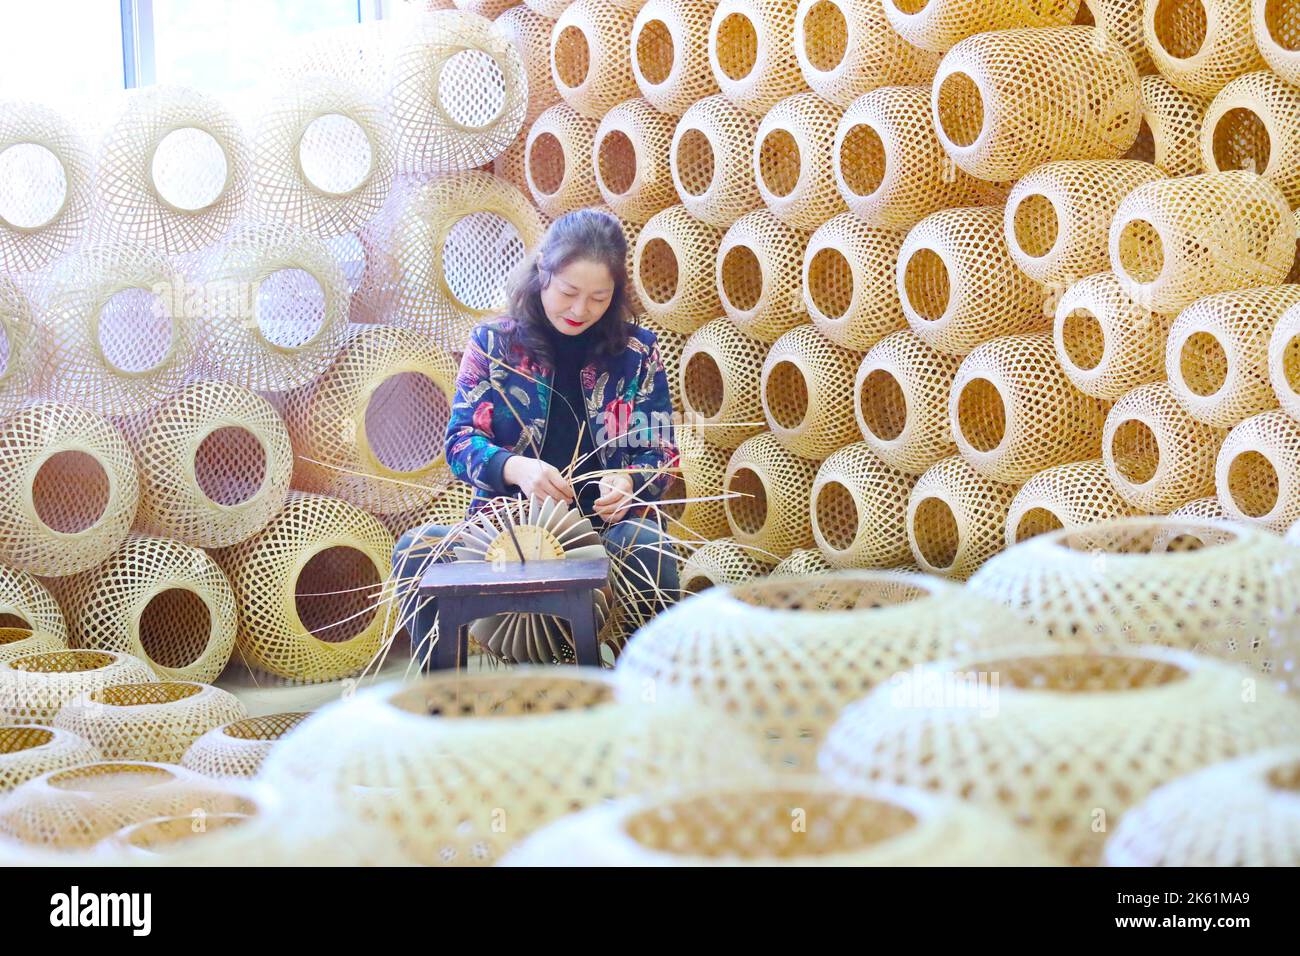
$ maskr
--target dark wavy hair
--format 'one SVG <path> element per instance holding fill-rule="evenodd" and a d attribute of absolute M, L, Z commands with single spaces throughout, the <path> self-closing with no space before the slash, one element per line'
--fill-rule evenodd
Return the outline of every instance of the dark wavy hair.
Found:
<path fill-rule="evenodd" d="M 516 323 L 508 338 L 508 345 L 520 348 L 527 354 L 553 365 L 554 359 L 547 330 L 553 328 L 545 313 L 540 294 L 549 284 L 554 274 L 576 261 L 591 261 L 605 265 L 614 281 L 614 289 L 606 313 L 592 326 L 593 352 L 598 356 L 619 356 L 627 349 L 631 316 L 628 304 L 627 241 L 620 223 L 614 216 L 597 209 L 585 209 L 566 214 L 552 223 L 534 256 L 527 257 L 510 281 L 508 315 Z"/>

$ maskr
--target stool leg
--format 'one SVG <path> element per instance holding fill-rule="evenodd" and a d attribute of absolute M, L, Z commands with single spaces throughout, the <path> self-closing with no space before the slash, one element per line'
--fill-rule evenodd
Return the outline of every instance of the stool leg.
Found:
<path fill-rule="evenodd" d="M 456 669 L 467 661 L 468 651 L 468 633 L 464 626 L 468 622 L 464 620 L 462 602 L 458 599 L 441 598 L 438 612 L 439 638 L 433 650 L 432 667 L 436 670 Z"/>
<path fill-rule="evenodd" d="M 596 612 L 594 591 L 576 591 L 570 597 L 571 612 L 569 616 L 573 634 L 577 665 L 582 666 L 600 666 L 600 658 L 596 627 Z"/>

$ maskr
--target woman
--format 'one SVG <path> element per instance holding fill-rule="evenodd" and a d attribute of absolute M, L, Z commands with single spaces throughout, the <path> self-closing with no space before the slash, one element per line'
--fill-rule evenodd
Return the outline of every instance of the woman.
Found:
<path fill-rule="evenodd" d="M 606 213 L 585 209 L 554 221 L 534 258 L 527 262 L 511 286 L 508 316 L 483 322 L 473 330 L 461 366 L 446 439 L 446 457 L 454 476 L 474 486 L 470 515 L 498 496 L 534 495 L 570 503 L 591 520 L 631 589 L 632 620 L 645 620 L 679 594 L 677 560 L 651 506 L 670 487 L 679 457 L 672 436 L 672 404 L 654 334 L 632 323 L 627 305 L 626 241 L 618 221 Z M 394 571 L 408 590 L 401 612 L 417 646 L 431 630 L 436 610 L 426 601 L 417 606 L 413 590 L 435 543 L 449 530 L 438 525 L 409 530 L 396 545 Z"/>

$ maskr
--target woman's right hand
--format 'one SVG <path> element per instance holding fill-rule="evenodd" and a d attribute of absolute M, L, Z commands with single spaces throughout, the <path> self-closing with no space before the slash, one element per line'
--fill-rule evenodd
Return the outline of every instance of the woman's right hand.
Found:
<path fill-rule="evenodd" d="M 513 455 L 507 459 L 502 471 L 502 477 L 506 484 L 518 486 L 526 495 L 548 498 L 567 503 L 572 501 L 573 496 L 572 487 L 561 472 L 552 465 L 541 460 L 520 455 Z"/>

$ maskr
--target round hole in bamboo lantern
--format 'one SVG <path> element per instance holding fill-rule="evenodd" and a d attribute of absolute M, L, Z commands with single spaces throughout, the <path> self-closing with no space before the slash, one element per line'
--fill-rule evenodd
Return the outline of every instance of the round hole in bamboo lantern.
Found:
<path fill-rule="evenodd" d="M 613 107 L 602 119 L 594 137 L 592 163 L 596 184 L 605 203 L 619 218 L 643 222 L 658 212 L 679 202 L 669 171 L 669 150 L 676 123 L 675 117 L 657 111 L 643 99 L 632 99 Z"/>
<path fill-rule="evenodd" d="M 41 105 L 8 101 L 0 105 L 0 270 L 12 273 L 27 272 L 41 268 L 61 256 L 80 238 L 90 214 L 92 159 L 84 141 L 71 123 L 54 111 Z"/>
<path fill-rule="evenodd" d="M 555 86 L 550 67 L 550 39 L 554 24 L 554 18 L 544 16 L 523 5 L 508 8 L 494 19 L 494 28 L 510 40 L 520 55 L 526 73 L 528 97 L 524 125 L 529 126 L 547 109 L 563 101 Z"/>
<path fill-rule="evenodd" d="M 1081 0 L 1074 24 L 1095 26 L 1101 29 L 1112 43 L 1119 45 L 1130 54 L 1140 74 L 1151 74 L 1155 68 L 1143 37 L 1142 20 L 1143 0 Z"/>
<path fill-rule="evenodd" d="M 534 201 L 543 213 L 555 217 L 599 202 L 601 197 L 592 162 L 595 137 L 600 121 L 583 116 L 566 104 L 559 104 L 546 110 L 530 128 L 526 141 L 524 159 L 527 184 Z"/>
<path fill-rule="evenodd" d="M 717 254 L 723 235 L 720 230 L 692 217 L 683 206 L 673 206 L 658 213 L 648 221 L 637 238 L 633 262 L 633 284 L 647 314 L 658 323 L 674 331 L 690 334 L 722 311 L 714 274 Z"/>
<path fill-rule="evenodd" d="M 778 557 L 760 548 L 742 544 L 731 537 L 720 537 L 693 550 L 683 563 L 680 570 L 680 581 L 683 594 L 697 594 L 713 587 L 739 583 L 768 574 L 777 563 Z"/>
<path fill-rule="evenodd" d="M 942 210 L 928 216 L 910 230 L 898 254 L 896 277 L 898 292 L 908 324 L 925 342 L 943 353 L 962 355 L 994 336 L 1032 332 L 1049 326 L 1050 314 L 1042 287 L 1018 270 L 1010 254 L 1003 229 L 1003 208 L 986 206 Z"/>
<path fill-rule="evenodd" d="M 1251 3 L 1247 0 L 1143 0 L 1143 30 L 1144 40 L 1156 68 L 1176 86 L 1190 93 L 1211 97 L 1229 81 L 1242 74 L 1267 68 L 1256 46 L 1251 27 Z"/>
<path fill-rule="evenodd" d="M 28 626 L 0 626 L 0 662 L 7 661 L 36 654 L 67 649 L 66 639 L 60 639 L 48 632 L 34 631 Z M 5 613 L 4 618 L 11 618 L 15 616 Z"/>
<path fill-rule="evenodd" d="M 1121 203 L 1110 227 L 1110 262 L 1124 290 L 1138 303 L 1159 312 L 1176 312 L 1198 298 L 1218 292 L 1280 283 L 1292 266 L 1296 250 L 1295 219 L 1283 194 L 1274 184 L 1252 172 L 1233 171 L 1155 181 L 1135 188 Z"/>
<path fill-rule="evenodd" d="M 682 351 L 680 363 L 680 380 L 683 408 L 693 427 L 707 442 L 729 451 L 764 429 L 764 415 L 760 394 L 761 373 L 768 349 L 764 343 L 743 333 L 724 317 L 707 323 L 689 337 Z"/>
<path fill-rule="evenodd" d="M 987 3 L 982 0 L 883 0 L 884 13 L 895 31 L 906 41 L 920 48 L 942 53 L 972 34 L 1026 27 L 1040 28 L 1066 25 L 1075 21 L 1079 5 L 1078 0 L 1049 0 L 1045 3 Z"/>
<path fill-rule="evenodd" d="M 678 448 L 681 473 L 663 498 L 681 503 L 663 505 L 660 510 L 669 520 L 668 531 L 676 537 L 701 542 L 727 535 L 728 528 L 722 494 L 723 478 L 729 456 L 728 452 L 704 440 L 699 430 L 686 424 L 675 429 L 675 442 Z"/>
<path fill-rule="evenodd" d="M 1108 413 L 1103 434 L 1102 449 L 1109 477 L 1117 492 L 1128 502 L 1141 510 L 1164 515 L 1193 500 L 1214 492 L 1215 461 L 1226 433 L 1194 420 L 1181 406 L 1167 383 L 1157 382 L 1137 387 L 1118 400 Z"/>
<path fill-rule="evenodd" d="M 709 67 L 708 54 L 708 32 L 717 5 L 711 0 L 648 0 L 636 15 L 630 38 L 631 68 L 640 93 L 659 111 L 676 116 L 682 115 L 693 103 L 719 92 L 718 84 Z"/>
<path fill-rule="evenodd" d="M 1300 8 L 1288 0 L 1252 0 L 1251 20 L 1255 44 L 1260 54 L 1271 70 L 1288 83 L 1300 83 Z"/>
<path fill-rule="evenodd" d="M 118 684 L 150 682 L 156 678 L 146 663 L 128 654 L 95 650 L 57 650 L 40 652 L 0 663 L 0 712 L 5 722 L 20 725 L 48 725 L 65 705 L 85 702 L 86 695 L 97 689 Z"/>
<path fill-rule="evenodd" d="M 725 504 L 729 526 L 734 537 L 739 543 L 763 549 L 778 559 L 787 556 L 795 549 L 815 545 L 810 516 L 811 488 L 819 463 L 799 456 L 787 449 L 768 431 L 741 442 L 728 461 L 723 488 L 728 495 Z"/>
<path fill-rule="evenodd" d="M 909 497 L 907 508 L 907 528 L 910 547 L 918 565 L 925 572 L 961 580 L 968 578 L 988 559 L 1003 548 L 1007 515 L 1018 487 L 981 476 L 961 457 L 955 456 L 941 460 L 920 476 Z"/>
<path fill-rule="evenodd" d="M 1279 320 L 1274 329 L 1269 348 L 1269 366 L 1270 380 L 1276 396 L 1282 408 L 1295 418 L 1300 419 L 1300 309 L 1289 309 Z"/>
<path fill-rule="evenodd" d="M 761 207 L 763 203 L 752 173 L 752 157 L 760 119 L 736 106 L 719 94 L 701 100 L 689 107 L 677 125 L 670 150 L 670 167 L 674 185 L 687 211 L 696 218 L 720 228 L 727 227 L 747 213 Z"/>
<path fill-rule="evenodd" d="M 941 460 L 956 453 L 948 419 L 948 404 L 952 383 L 962 359 L 935 351 L 910 330 L 901 330 L 885 337 L 867 353 L 857 371 L 854 386 L 854 410 L 859 430 L 869 446 L 887 465 L 918 476 Z"/>
<path fill-rule="evenodd" d="M 138 484 L 135 460 L 122 434 L 105 419 L 89 411 L 66 404 L 38 403 L 26 406 L 0 426 L 0 456 L 7 464 L 0 472 L 0 555 L 10 566 L 37 574 L 59 576 L 86 570 L 100 563 L 122 542 L 132 525 L 138 505 Z"/>
<path fill-rule="evenodd" d="M 1142 120 L 1137 141 L 1125 157 L 1150 162 L 1171 176 L 1195 175 L 1203 172 L 1200 151 L 1200 137 L 1203 117 L 1210 103 L 1210 97 L 1184 92 L 1163 76 L 1156 74 L 1141 77 L 1141 100 Z"/>
<path fill-rule="evenodd" d="M 829 563 L 840 568 L 873 568 L 897 566 L 908 562 L 911 556 L 906 529 L 906 503 L 917 478 L 885 464 L 864 442 L 841 447 L 826 459 L 819 469 L 811 491 L 811 516 L 814 539 Z"/>
<path fill-rule="evenodd" d="M 249 778 L 257 776 L 266 758 L 279 740 L 295 729 L 311 715 L 306 712 L 287 712 L 237 719 L 209 730 L 193 742 L 184 754 L 180 764 L 188 770 L 210 777 L 242 777 Z"/>
<path fill-rule="evenodd" d="M 1109 264 L 1109 224 L 1122 199 L 1133 189 L 1146 182 L 1166 178 L 1163 172 L 1149 163 L 1130 160 L 1085 160 L 1044 163 L 1014 185 L 1005 209 L 1005 234 L 1012 258 L 1032 280 L 1063 287 L 1083 277 L 1105 271 Z"/>
<path fill-rule="evenodd" d="M 1157 381 L 1163 377 L 1166 337 L 1174 316 L 1151 312 L 1130 299 L 1112 272 L 1104 272 L 1089 276 L 1071 285 L 1057 303 L 1053 331 L 1056 354 L 1063 370 L 1073 385 L 1085 394 L 1099 399 L 1116 400 L 1137 386 Z"/>
<path fill-rule="evenodd" d="M 857 431 L 851 404 L 847 400 L 861 355 L 833 344 L 812 325 L 800 325 L 786 333 L 773 344 L 764 362 L 760 384 L 764 416 L 773 436 L 795 454 L 818 461 L 857 438 Z"/>
<path fill-rule="evenodd" d="M 1283 535 L 1300 517 L 1300 423 L 1281 410 L 1273 410 L 1246 418 L 1229 432 L 1219 452 L 1216 465 L 1216 488 L 1220 504 L 1232 520 L 1250 522 Z"/>
<path fill-rule="evenodd" d="M 220 560 L 234 590 L 241 613 L 237 652 L 246 663 L 289 680 L 311 683 L 335 680 L 358 673 L 374 656 L 389 635 L 392 624 L 380 606 L 382 585 L 388 576 L 394 538 L 377 519 L 342 500 L 319 495 L 291 492 L 285 508 L 260 533 L 221 553 Z"/>
<path fill-rule="evenodd" d="M 814 232 L 803 255 L 801 284 L 803 301 L 814 325 L 829 340 L 839 346 L 858 351 L 868 350 L 888 333 L 906 328 L 907 320 L 901 305 L 893 273 L 905 236 L 903 232 L 878 228 L 864 223 L 852 213 L 843 213 L 827 221 Z"/>
<path fill-rule="evenodd" d="M 1169 332 L 1166 349 L 1166 370 L 1170 387 L 1183 408 L 1197 420 L 1217 428 L 1230 428 L 1250 416 L 1277 406 L 1278 401 L 1268 376 L 1268 344 L 1281 316 L 1300 302 L 1300 285 L 1283 285 L 1215 294 L 1197 300 L 1179 313 Z"/>
<path fill-rule="evenodd" d="M 550 60 L 552 77 L 562 98 L 582 115 L 599 120 L 606 112 L 623 101 L 637 96 L 638 90 L 632 70 L 629 52 L 630 40 L 635 13 L 604 0 L 574 0 L 556 20 L 551 33 Z"/>
<path fill-rule="evenodd" d="M 723 311 L 744 333 L 765 342 L 772 342 L 806 319 L 801 292 L 800 266 L 809 238 L 807 234 L 786 224 L 765 209 L 742 216 L 727 232 L 719 247 L 716 266 L 716 280 Z"/>
<path fill-rule="evenodd" d="M 781 560 L 767 576 L 772 578 L 789 577 L 802 577 L 821 574 L 836 570 L 819 549 L 797 549 L 789 556 Z"/>
<path fill-rule="evenodd" d="M 1009 509 L 1006 526 L 1006 544 L 1009 548 L 1032 537 L 1059 529 L 1074 529 L 1117 518 L 1138 515 L 1138 511 L 1119 496 L 1108 480 L 1104 461 L 1099 458 L 1050 467 L 1032 476 L 1019 490 Z"/>
<path fill-rule="evenodd" d="M 99 761 L 103 757 L 92 744 L 70 732 L 51 726 L 0 726 L 0 794 L 4 794 L 28 780 L 49 772 Z"/>
<path fill-rule="evenodd" d="M 40 362 L 39 326 L 35 322 L 31 301 L 19 286 L 6 276 L 0 276 L 0 419 L 6 418 L 28 400 Z"/>
<path fill-rule="evenodd" d="M 1097 42 L 1098 30 L 1088 27 L 1059 27 L 978 34 L 961 41 L 946 54 L 935 77 L 931 98 L 933 120 L 941 144 L 953 161 L 972 176 L 995 182 L 1017 179 L 1043 163 L 1055 160 L 1114 159 L 1134 145 L 1140 122 L 1140 81 L 1130 56 L 1118 45 Z"/>
<path fill-rule="evenodd" d="M 950 427 L 959 454 L 985 477 L 1018 484 L 1045 468 L 1098 456 L 1105 415 L 1103 404 L 1079 391 L 1066 377 L 1056 357 L 1052 333 L 1042 332 L 995 338 L 975 348 L 963 361 L 954 379 L 949 400 Z"/>
<path fill-rule="evenodd" d="M 927 703 L 900 708 L 885 687 L 846 709 L 829 733 L 818 760 L 823 773 L 838 783 L 881 782 L 923 786 L 1014 817 L 1021 828 L 1040 838 L 1063 863 L 1091 866 L 1098 862 L 1106 836 L 1091 825 L 1097 807 L 1105 807 L 1111 824 L 1158 786 L 1208 764 L 1275 746 L 1294 738 L 1300 718 L 1300 705 L 1265 686 L 1256 701 L 1243 701 L 1240 669 L 1201 656 L 1158 648 L 1132 648 L 1117 654 L 1088 653 L 1079 648 L 1035 644 L 930 665 L 922 674 L 932 680 L 970 672 L 999 675 L 996 717 L 983 707 Z"/>
<path fill-rule="evenodd" d="M 780 100 L 808 89 L 794 51 L 794 20 L 799 0 L 721 0 L 715 10 L 708 34 L 708 51 L 710 68 L 723 95 L 738 106 L 758 115 L 764 114 Z"/>
<path fill-rule="evenodd" d="M 1201 161 L 1206 172 L 1246 169 L 1259 174 L 1275 183 L 1292 206 L 1300 204 L 1300 175 L 1295 171 L 1300 159 L 1300 91 L 1267 70 L 1238 77 L 1220 90 L 1205 112 L 1200 135 Z"/>
<path fill-rule="evenodd" d="M 830 158 L 835 133 L 842 115 L 840 108 L 811 92 L 794 95 L 779 102 L 767 112 L 756 135 L 753 157 L 753 174 L 763 201 L 776 216 L 796 228 L 811 230 L 847 207 L 833 180 Z"/>
<path fill-rule="evenodd" d="M 27 572 L 0 565 L 0 628 L 27 630 L 40 640 L 67 647 L 68 636 L 65 618 L 58 602 L 45 585 L 35 577 Z M 18 635 L 11 635 L 5 646 L 12 647 L 15 640 L 26 640 Z"/>

